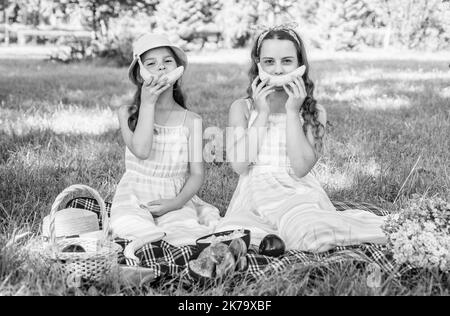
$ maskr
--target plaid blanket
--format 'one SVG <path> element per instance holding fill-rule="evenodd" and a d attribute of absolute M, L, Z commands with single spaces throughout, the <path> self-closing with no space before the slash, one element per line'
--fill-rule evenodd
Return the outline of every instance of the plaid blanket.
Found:
<path fill-rule="evenodd" d="M 276 272 L 280 272 L 294 265 L 299 265 L 317 267 L 350 261 L 366 264 L 375 264 L 385 273 L 399 277 L 412 267 L 400 267 L 396 265 L 386 246 L 373 244 L 362 244 L 348 247 L 338 247 L 330 251 L 322 253 L 312 253 L 297 251 L 289 251 L 284 256 L 277 258 L 269 257 L 258 254 L 258 249 L 254 246 L 250 247 L 247 255 L 248 266 L 244 272 L 249 279 L 258 280 Z M 145 246 L 137 251 L 136 255 L 141 261 L 140 266 L 152 269 L 157 279 L 184 276 L 188 276 L 187 263 L 198 255 L 198 250 L 196 246 L 175 247 L 164 241 L 160 241 Z M 375 214 L 379 216 L 387 216 L 388 212 L 376 206 L 366 203 L 338 202 L 332 201 L 338 211 L 344 211 L 350 209 L 361 209 Z M 87 198 L 78 198 L 69 202 L 67 207 L 85 209 L 97 213 L 99 217 L 99 224 L 101 225 L 99 206 L 95 200 Z M 128 259 L 121 255 L 118 263 L 136 267 L 136 262 Z M 124 248 L 130 241 L 118 239 L 114 241 Z M 106 203 L 107 210 L 110 211 L 111 203 Z"/>

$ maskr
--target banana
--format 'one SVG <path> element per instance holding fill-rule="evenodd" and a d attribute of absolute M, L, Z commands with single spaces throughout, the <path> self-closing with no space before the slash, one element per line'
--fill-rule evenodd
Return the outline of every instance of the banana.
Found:
<path fill-rule="evenodd" d="M 171 85 L 175 83 L 178 79 L 180 79 L 183 74 L 185 69 L 184 66 L 180 66 L 167 74 L 164 75 L 159 79 L 162 80 L 167 77 L 167 83 Z M 140 67 L 140 72 L 141 76 L 145 82 L 149 82 L 156 77 L 148 71 L 143 64 L 140 58 L 138 58 L 138 60 Z"/>
<path fill-rule="evenodd" d="M 136 251 L 141 248 L 147 244 L 159 241 L 163 239 L 166 235 L 165 233 L 161 232 L 156 232 L 151 234 L 150 234 L 141 238 L 137 239 L 133 241 L 125 247 L 124 252 L 123 251 L 124 255 L 127 259 L 129 259 L 136 261 L 139 265 L 140 261 L 139 258 L 135 256 Z"/>
<path fill-rule="evenodd" d="M 149 82 L 149 81 L 153 80 L 154 76 L 149 72 L 143 64 L 141 59 L 142 58 L 138 57 L 138 61 L 140 70 L 140 74 L 142 78 L 145 82 Z"/>
<path fill-rule="evenodd" d="M 180 79 L 183 74 L 185 69 L 183 68 L 185 67 L 181 66 L 179 67 L 165 75 L 161 77 L 161 80 L 166 77 L 167 79 L 167 83 L 171 85 L 175 83 L 176 81 Z"/>
<path fill-rule="evenodd" d="M 305 73 L 307 67 L 303 65 L 292 72 L 284 75 L 278 76 L 274 76 L 269 74 L 263 70 L 261 65 L 258 62 L 259 76 L 262 82 L 263 81 L 268 78 L 269 78 L 269 80 L 268 84 L 271 85 L 279 87 L 284 85 L 292 81 L 294 77 L 301 76 Z"/>

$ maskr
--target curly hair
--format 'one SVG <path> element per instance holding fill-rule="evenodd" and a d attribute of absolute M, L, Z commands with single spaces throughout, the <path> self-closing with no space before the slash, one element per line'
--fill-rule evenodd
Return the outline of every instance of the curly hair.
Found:
<path fill-rule="evenodd" d="M 134 95 L 133 100 L 129 112 L 130 116 L 128 120 L 128 125 L 131 131 L 135 131 L 139 117 L 140 108 L 141 102 L 141 96 L 143 83 L 139 83 L 136 91 Z M 173 90 L 173 97 L 175 102 L 185 109 L 187 109 L 186 104 L 186 98 L 181 88 L 181 83 L 179 79 L 174 85 Z M 140 67 L 138 63 L 132 72 L 136 79 L 140 75 Z M 171 50 L 178 67 L 181 63 L 177 56 L 173 52 L 171 48 L 168 48 Z"/>
<path fill-rule="evenodd" d="M 315 86 L 313 82 L 309 77 L 309 65 L 304 44 L 302 39 L 296 31 L 289 32 L 282 30 L 272 30 L 267 33 L 263 33 L 259 35 L 254 44 L 251 53 L 252 64 L 249 73 L 250 84 L 247 90 L 248 98 L 252 100 L 252 83 L 258 75 L 258 69 L 257 64 L 259 63 L 262 44 L 265 40 L 271 39 L 288 40 L 294 44 L 296 48 L 299 65 L 306 65 L 306 70 L 303 76 L 307 94 L 306 98 L 300 109 L 300 111 L 305 122 L 303 129 L 306 136 L 308 127 L 311 126 L 315 142 L 315 149 L 318 153 L 322 152 L 323 146 L 323 137 L 325 133 L 325 127 L 318 119 L 319 113 L 317 109 L 317 102 L 314 97 L 314 90 Z M 261 36 L 265 36 L 260 45 L 258 45 Z M 297 36 L 297 39 L 293 38 L 293 34 Z"/>

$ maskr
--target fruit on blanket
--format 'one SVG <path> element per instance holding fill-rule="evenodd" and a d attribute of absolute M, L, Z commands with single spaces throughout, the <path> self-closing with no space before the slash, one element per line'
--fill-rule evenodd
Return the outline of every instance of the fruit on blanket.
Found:
<path fill-rule="evenodd" d="M 233 256 L 236 261 L 239 261 L 241 257 L 245 257 L 245 256 L 247 253 L 247 246 L 245 242 L 241 239 L 240 238 L 232 241 L 229 246 L 229 249 Z"/>
<path fill-rule="evenodd" d="M 226 244 L 222 243 L 215 243 L 208 248 L 210 248 L 211 256 L 213 260 L 216 264 L 221 264 L 225 257 L 228 253 L 232 254 L 231 253 L 228 246 Z"/>
<path fill-rule="evenodd" d="M 206 248 L 202 251 L 198 257 L 198 259 L 211 258 L 212 256 L 212 248 L 210 247 L 208 247 Z"/>
<path fill-rule="evenodd" d="M 284 241 L 278 236 L 276 235 L 267 235 L 261 242 L 259 249 L 259 253 L 266 256 L 274 257 L 278 257 L 284 254 L 286 249 Z"/>
<path fill-rule="evenodd" d="M 193 272 L 195 277 L 201 277 L 210 279 L 214 277 L 216 264 L 213 259 L 212 248 L 208 247 L 202 251 L 196 260 L 190 261 L 188 265 L 191 272 Z"/>
<path fill-rule="evenodd" d="M 167 77 L 167 84 L 173 85 L 178 79 L 180 79 L 183 74 L 185 69 L 182 65 L 174 70 L 164 75 L 159 79 L 162 80 Z M 140 67 L 140 72 L 141 76 L 145 82 L 149 82 L 155 78 L 155 75 L 151 74 L 145 67 L 142 62 L 140 58 L 138 60 Z"/>
<path fill-rule="evenodd" d="M 216 268 L 215 272 L 217 278 L 221 278 L 225 276 L 230 272 L 234 271 L 236 266 L 236 262 L 234 258 L 232 253 L 227 245 L 223 243 L 218 243 L 211 246 L 212 257 L 216 264 Z"/>
<path fill-rule="evenodd" d="M 236 267 L 236 262 L 232 254 L 228 251 L 224 256 L 224 257 L 221 263 L 216 265 L 216 277 L 221 278 L 221 277 L 225 277 L 228 273 L 230 273 L 234 271 Z"/>
<path fill-rule="evenodd" d="M 205 257 L 203 258 L 199 258 L 195 260 L 191 260 L 188 264 L 190 272 L 194 274 L 195 277 L 201 277 L 211 279 L 214 277 L 215 269 L 215 263 L 209 258 Z"/>
<path fill-rule="evenodd" d="M 292 72 L 284 75 L 278 76 L 271 75 L 266 72 L 262 69 L 262 67 L 258 62 L 259 76 L 261 81 L 263 81 L 268 78 L 269 78 L 268 85 L 270 85 L 278 87 L 285 85 L 292 81 L 294 77 L 303 76 L 306 70 L 306 66 L 303 65 Z"/>
<path fill-rule="evenodd" d="M 62 251 L 64 253 L 85 253 L 86 251 L 82 246 L 75 244 L 71 245 L 69 245 L 63 248 Z"/>
<path fill-rule="evenodd" d="M 247 257 L 246 256 L 242 256 L 237 263 L 237 271 L 246 271 L 248 269 L 249 261 Z"/>
<path fill-rule="evenodd" d="M 234 258 L 233 254 L 227 245 L 223 243 L 216 243 L 204 249 L 196 260 L 191 260 L 188 265 L 191 275 L 197 278 L 206 278 L 210 279 L 217 278 L 221 278 L 225 276 L 236 268 L 236 261 Z"/>

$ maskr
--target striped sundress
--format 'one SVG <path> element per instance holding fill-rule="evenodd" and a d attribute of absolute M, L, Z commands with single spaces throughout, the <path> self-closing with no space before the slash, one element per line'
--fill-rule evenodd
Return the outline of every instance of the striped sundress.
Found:
<path fill-rule="evenodd" d="M 155 124 L 156 132 L 153 138 L 153 144 L 150 157 L 146 160 L 139 160 L 127 147 L 125 155 L 126 172 L 118 185 L 112 204 L 111 215 L 111 228 L 115 236 L 129 240 L 135 240 L 154 233 L 166 233 L 164 240 L 174 246 L 194 245 L 197 239 L 213 232 L 215 226 L 220 218 L 219 209 L 201 200 L 198 196 L 194 196 L 182 209 L 171 212 L 159 218 L 154 218 L 150 212 L 140 208 L 140 205 L 161 199 L 172 199 L 178 196 L 182 190 L 189 176 L 189 129 L 184 124 L 172 127 Z M 186 119 L 187 112 L 186 110 L 184 123 Z"/>
<path fill-rule="evenodd" d="M 276 113 L 269 116 L 267 133 L 261 145 L 256 163 L 250 167 L 249 174 L 241 176 L 225 216 L 215 230 L 222 231 L 242 228 L 251 229 L 251 244 L 258 245 L 267 234 L 275 234 L 281 237 L 289 250 L 295 250 L 317 252 L 323 252 L 339 246 L 345 246 L 369 242 L 374 243 L 385 243 L 385 236 L 381 229 L 384 218 L 361 210 L 350 210 L 338 213 L 312 171 L 303 178 L 298 178 L 294 173 L 287 153 L 286 140 L 286 113 Z M 257 117 L 257 112 L 249 101 L 249 128 Z"/>

